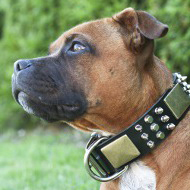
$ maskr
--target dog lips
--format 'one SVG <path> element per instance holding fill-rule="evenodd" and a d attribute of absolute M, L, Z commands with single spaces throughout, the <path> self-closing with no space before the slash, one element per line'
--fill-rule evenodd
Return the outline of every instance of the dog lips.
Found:
<path fill-rule="evenodd" d="M 34 112 L 28 105 L 26 99 L 26 94 L 24 92 L 20 92 L 18 95 L 18 100 L 20 104 L 23 108 L 24 110 L 30 114 L 34 114 Z"/>

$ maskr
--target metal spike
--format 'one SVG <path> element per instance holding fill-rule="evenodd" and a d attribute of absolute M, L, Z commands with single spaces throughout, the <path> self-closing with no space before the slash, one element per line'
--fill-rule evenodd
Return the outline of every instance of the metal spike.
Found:
<path fill-rule="evenodd" d="M 143 133 L 141 136 L 142 139 L 147 140 L 148 140 L 148 134 L 147 133 Z"/>
<path fill-rule="evenodd" d="M 162 114 L 164 110 L 163 109 L 162 107 L 159 107 L 155 108 L 155 113 L 158 114 Z"/>
<path fill-rule="evenodd" d="M 135 130 L 141 132 L 142 130 L 142 126 L 138 124 L 135 126 Z"/>
<path fill-rule="evenodd" d="M 153 148 L 155 144 L 154 143 L 154 142 L 150 140 L 150 141 L 147 142 L 147 146 L 151 148 Z"/>
<path fill-rule="evenodd" d="M 146 115 L 144 119 L 145 122 L 148 123 L 152 123 L 154 119 L 153 118 L 152 116 L 148 115 Z"/>
<path fill-rule="evenodd" d="M 165 127 L 169 130 L 171 130 L 175 129 L 176 126 L 174 125 L 176 124 L 170 123 Z"/>
<path fill-rule="evenodd" d="M 181 76 L 180 80 L 181 78 L 181 81 L 185 81 L 187 78 L 187 76 Z"/>
<path fill-rule="evenodd" d="M 159 131 L 156 135 L 157 138 L 160 139 L 164 139 L 165 138 L 165 134 L 163 132 Z"/>
<path fill-rule="evenodd" d="M 165 115 L 161 117 L 161 121 L 164 122 L 165 122 L 169 121 L 170 117 L 166 115 Z"/>
<path fill-rule="evenodd" d="M 179 73 L 175 73 L 178 78 L 181 78 L 183 76 Z"/>
<path fill-rule="evenodd" d="M 159 125 L 155 123 L 152 123 L 150 127 L 151 131 L 158 131 L 159 129 Z"/>
<path fill-rule="evenodd" d="M 181 84 L 185 87 L 188 85 L 187 82 L 182 82 Z"/>

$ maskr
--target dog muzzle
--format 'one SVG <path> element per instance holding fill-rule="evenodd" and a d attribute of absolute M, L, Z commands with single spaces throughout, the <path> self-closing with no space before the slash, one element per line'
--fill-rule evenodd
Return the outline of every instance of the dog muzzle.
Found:
<path fill-rule="evenodd" d="M 87 171 L 91 177 L 101 182 L 105 182 L 116 179 L 120 176 L 127 170 L 130 163 L 152 151 L 156 147 L 167 138 L 176 127 L 179 123 L 184 117 L 189 110 L 190 106 L 190 85 L 186 81 L 187 77 L 183 76 L 178 73 L 173 73 L 174 82 L 173 87 L 165 92 L 155 104 L 142 116 L 130 126 L 125 130 L 118 134 L 110 137 L 102 136 L 96 133 L 93 133 L 86 147 L 86 151 L 84 159 L 84 164 Z"/>

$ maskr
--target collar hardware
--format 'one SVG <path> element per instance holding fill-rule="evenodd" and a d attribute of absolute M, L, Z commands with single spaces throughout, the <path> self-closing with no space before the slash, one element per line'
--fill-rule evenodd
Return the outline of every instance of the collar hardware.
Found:
<path fill-rule="evenodd" d="M 92 178 L 104 182 L 116 179 L 121 175 L 127 170 L 129 164 L 137 159 L 142 156 L 147 154 L 169 136 L 186 114 L 189 110 L 190 106 L 190 85 L 186 81 L 187 77 L 183 76 L 178 73 L 173 74 L 174 81 L 174 85 L 172 89 L 167 90 L 153 106 L 142 116 L 130 126 L 126 129 L 118 134 L 114 136 L 106 137 L 96 133 L 93 133 L 86 147 L 86 151 L 84 159 L 85 168 Z"/>
<path fill-rule="evenodd" d="M 179 119 L 185 111 L 188 108 L 190 99 L 189 98 L 186 88 L 183 84 L 184 83 L 188 84 L 186 82 L 182 82 L 182 86 L 180 83 L 177 83 L 174 87 L 168 94 L 165 98 L 164 101 L 173 114 L 176 118 L 177 119 Z M 184 89 L 185 87 L 185 91 Z"/>
<path fill-rule="evenodd" d="M 92 141 L 92 139 L 96 138 L 97 133 L 93 133 L 93 135 L 88 143 L 87 150 L 86 148 L 86 153 L 84 159 L 84 164 L 87 171 L 91 177 L 99 181 L 104 182 L 105 182 L 116 179 L 117 178 L 125 172 L 128 168 L 128 166 L 126 166 L 120 171 L 118 171 L 111 175 L 108 174 L 110 174 L 109 170 L 107 170 L 100 165 L 98 163 L 96 159 L 99 159 L 100 162 L 100 158 L 95 158 L 96 155 L 92 153 L 95 148 L 103 141 L 107 139 L 107 137 L 102 136 L 97 139 L 95 140 L 97 141 Z"/>

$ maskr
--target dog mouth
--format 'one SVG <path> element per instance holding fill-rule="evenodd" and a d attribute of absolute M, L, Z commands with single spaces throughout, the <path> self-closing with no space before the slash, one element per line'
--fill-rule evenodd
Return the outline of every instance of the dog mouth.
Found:
<path fill-rule="evenodd" d="M 69 80 L 70 76 L 68 72 L 65 71 L 60 73 L 61 68 L 57 66 L 53 68 L 52 60 L 49 60 L 49 58 L 38 59 L 27 61 L 21 61 L 15 63 L 16 67 L 12 76 L 12 90 L 13 96 L 17 102 L 21 105 L 23 109 L 27 112 L 43 119 L 51 122 L 58 121 L 62 121 L 69 122 L 79 118 L 86 112 L 87 108 L 87 101 L 84 92 L 81 88 L 77 86 L 74 80 Z"/>
<path fill-rule="evenodd" d="M 13 93 L 16 100 L 22 107 L 27 113 L 32 114 L 45 120 L 49 122 L 64 121 L 69 121 L 69 122 L 73 121 L 82 115 L 85 111 L 81 105 L 79 104 L 60 104 L 62 105 L 56 104 L 48 103 L 41 98 L 42 97 L 35 98 L 22 91 L 17 91 Z"/>

